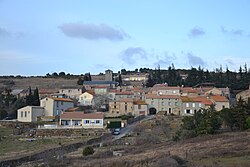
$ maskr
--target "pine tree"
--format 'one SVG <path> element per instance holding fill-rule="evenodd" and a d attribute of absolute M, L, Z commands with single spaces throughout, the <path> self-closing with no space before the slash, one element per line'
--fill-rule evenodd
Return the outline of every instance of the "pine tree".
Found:
<path fill-rule="evenodd" d="M 36 106 L 40 106 L 40 101 L 38 88 L 36 88 L 34 92 L 33 99 L 33 105 Z"/>

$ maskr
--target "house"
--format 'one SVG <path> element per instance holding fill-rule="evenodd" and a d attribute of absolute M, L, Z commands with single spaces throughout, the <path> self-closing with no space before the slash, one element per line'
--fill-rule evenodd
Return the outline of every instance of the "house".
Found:
<path fill-rule="evenodd" d="M 146 102 L 149 106 L 149 114 L 155 114 L 159 112 L 163 112 L 166 114 L 179 114 L 180 108 L 180 99 L 178 95 L 164 95 L 150 94 L 146 94 L 145 96 Z"/>
<path fill-rule="evenodd" d="M 108 92 L 108 87 L 106 86 L 95 86 L 94 88 L 93 86 L 94 93 L 98 95 L 98 94 L 102 95 L 106 95 Z"/>
<path fill-rule="evenodd" d="M 59 94 L 64 94 L 68 97 L 67 98 L 79 99 L 79 97 L 82 93 L 82 86 L 66 86 L 62 87 L 59 91 Z"/>
<path fill-rule="evenodd" d="M 208 109 L 213 103 L 205 97 L 194 97 L 182 96 L 181 98 L 180 96 L 181 102 L 181 110 L 180 115 L 192 115 L 194 114 L 201 109 Z"/>
<path fill-rule="evenodd" d="M 39 95 L 40 99 L 42 99 L 46 97 L 51 97 L 52 94 L 57 94 L 59 91 L 59 89 L 52 89 L 44 88 L 40 88 L 39 91 Z"/>
<path fill-rule="evenodd" d="M 180 95 L 182 96 L 195 97 L 200 96 L 202 93 L 200 88 L 185 87 L 181 87 L 180 91 Z"/>
<path fill-rule="evenodd" d="M 148 115 L 148 106 L 145 102 L 145 101 L 136 100 L 132 99 L 122 99 L 118 101 L 110 101 L 109 104 L 109 112 L 110 116 L 114 116 L 129 115 L 137 116 L 142 115 Z"/>
<path fill-rule="evenodd" d="M 45 116 L 54 116 L 62 114 L 60 113 L 70 108 L 73 108 L 74 106 L 74 104 L 72 100 L 67 98 L 49 98 L 47 97 L 43 99 L 40 102 L 40 106 L 44 108 L 44 112 Z"/>
<path fill-rule="evenodd" d="M 17 120 L 20 122 L 35 122 L 37 121 L 37 117 L 44 116 L 44 108 L 39 106 L 27 106 L 22 108 L 21 108 L 17 110 Z"/>
<path fill-rule="evenodd" d="M 249 89 L 242 91 L 236 94 L 236 99 L 238 102 L 240 98 L 241 99 L 246 102 L 248 102 L 248 100 L 250 97 L 250 86 L 249 84 Z"/>
<path fill-rule="evenodd" d="M 103 128 L 103 121 L 104 117 L 103 113 L 91 113 L 85 114 L 82 112 L 63 112 L 60 116 L 60 125 L 64 126 L 73 127 L 91 128 Z"/>
<path fill-rule="evenodd" d="M 94 98 L 93 94 L 92 94 L 88 92 L 85 92 L 79 96 L 78 105 L 81 106 L 90 106 L 94 105 Z"/>
<path fill-rule="evenodd" d="M 126 81 L 139 81 L 146 82 L 148 79 L 149 74 L 138 73 L 138 74 L 123 75 L 122 76 L 123 80 Z"/>
<path fill-rule="evenodd" d="M 115 93 L 115 100 L 118 101 L 122 99 L 132 99 L 134 97 L 134 93 L 130 91 L 118 91 L 116 92 Z"/>
<path fill-rule="evenodd" d="M 121 100 L 114 101 L 110 101 L 109 104 L 109 113 L 115 115 L 119 116 L 122 115 L 132 115 L 133 109 L 133 99 L 119 99 Z"/>
<path fill-rule="evenodd" d="M 230 107 L 229 105 L 229 101 L 226 97 L 218 95 L 213 95 L 215 96 L 210 96 L 210 100 L 214 103 L 215 107 L 215 110 L 218 111 L 219 111 L 225 108 L 229 108 Z"/>
<path fill-rule="evenodd" d="M 180 87 L 178 86 L 169 86 L 166 84 L 158 84 L 154 85 L 151 89 L 151 93 L 153 94 L 164 95 L 180 95 Z"/>
<path fill-rule="evenodd" d="M 105 86 L 111 89 L 116 87 L 118 84 L 117 82 L 111 81 L 85 81 L 84 80 L 83 85 L 86 90 L 90 90 L 97 86 Z"/>

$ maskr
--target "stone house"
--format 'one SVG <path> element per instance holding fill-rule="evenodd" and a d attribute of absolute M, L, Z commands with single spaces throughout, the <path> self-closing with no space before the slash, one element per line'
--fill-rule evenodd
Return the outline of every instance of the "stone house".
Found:
<path fill-rule="evenodd" d="M 59 94 L 64 94 L 68 97 L 66 98 L 79 99 L 79 97 L 82 93 L 82 87 L 80 86 L 68 86 L 66 87 L 67 86 L 63 87 L 59 90 Z"/>
<path fill-rule="evenodd" d="M 215 106 L 215 110 L 218 111 L 219 111 L 225 108 L 230 108 L 229 101 L 226 97 L 218 95 L 213 95 L 215 96 L 210 96 L 210 100 L 212 101 Z"/>
<path fill-rule="evenodd" d="M 159 112 L 163 112 L 166 114 L 179 114 L 180 110 L 180 99 L 178 95 L 164 95 L 150 94 L 146 94 L 145 97 L 146 100 L 145 100 L 148 105 L 149 109 L 149 114 L 155 114 Z"/>

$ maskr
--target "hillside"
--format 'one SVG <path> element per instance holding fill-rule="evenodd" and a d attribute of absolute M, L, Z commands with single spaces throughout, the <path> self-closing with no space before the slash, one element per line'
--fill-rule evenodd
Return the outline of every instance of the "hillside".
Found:
<path fill-rule="evenodd" d="M 73 79 L 55 78 L 50 78 L 34 77 L 31 77 L 27 78 L 7 78 L 9 79 L 0 78 L 0 89 L 5 88 L 3 87 L 9 86 L 12 90 L 15 89 L 25 89 L 29 87 L 30 86 L 33 88 L 37 87 L 40 88 L 48 88 L 52 89 L 59 88 L 63 86 L 76 86 L 77 84 L 77 80 L 79 79 Z M 12 80 L 14 82 L 14 84 L 10 84 Z"/>

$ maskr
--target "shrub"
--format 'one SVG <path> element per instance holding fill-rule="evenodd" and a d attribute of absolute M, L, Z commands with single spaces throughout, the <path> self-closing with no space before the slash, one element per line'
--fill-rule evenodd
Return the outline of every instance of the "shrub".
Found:
<path fill-rule="evenodd" d="M 85 147 L 82 153 L 84 157 L 85 156 L 91 155 L 95 152 L 94 151 L 93 147 L 89 146 L 87 147 Z"/>

